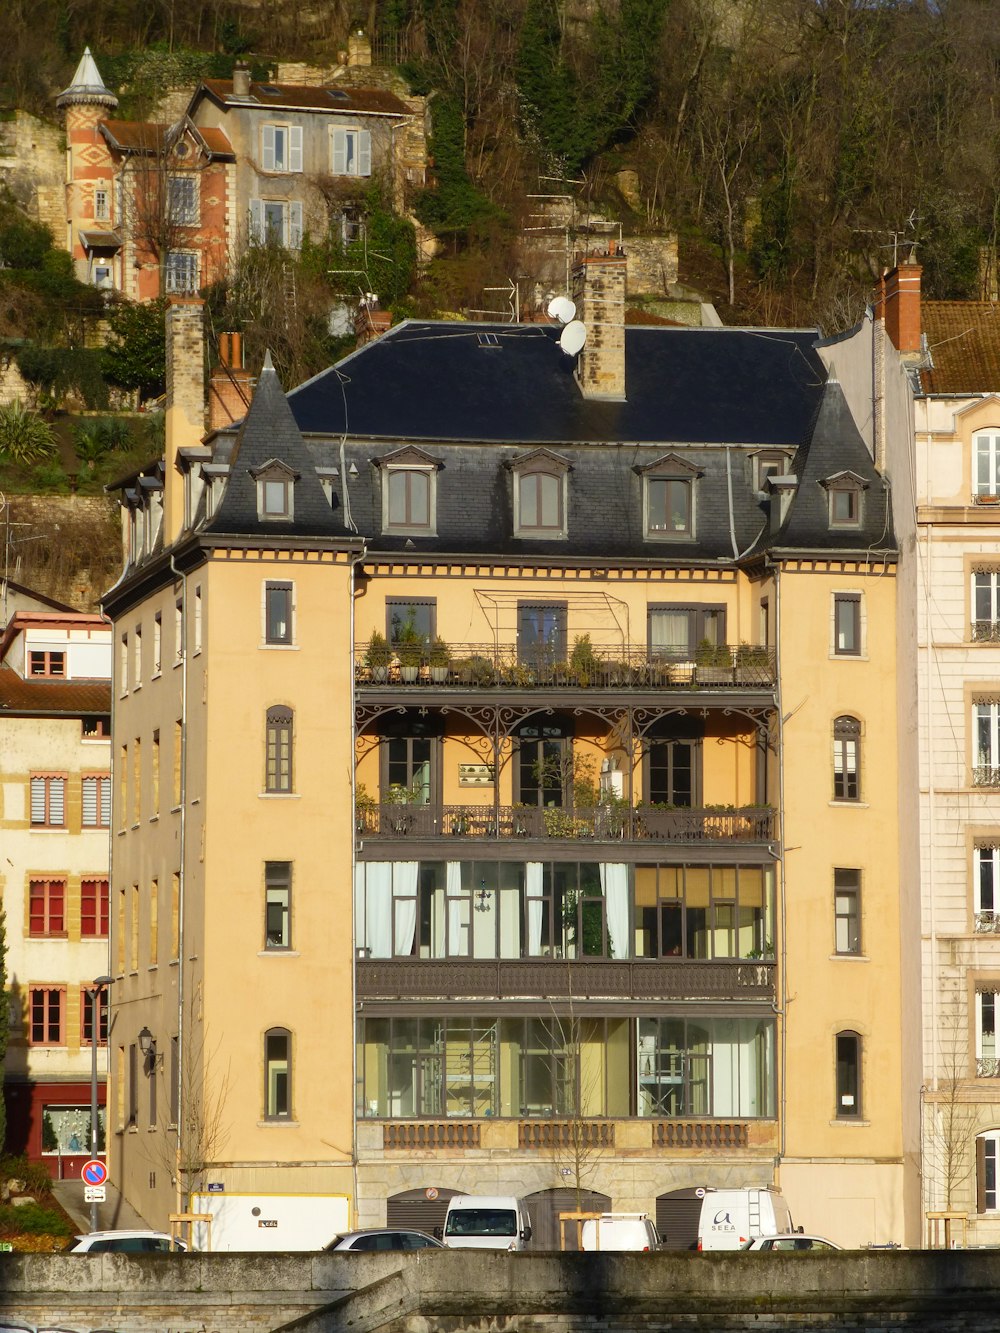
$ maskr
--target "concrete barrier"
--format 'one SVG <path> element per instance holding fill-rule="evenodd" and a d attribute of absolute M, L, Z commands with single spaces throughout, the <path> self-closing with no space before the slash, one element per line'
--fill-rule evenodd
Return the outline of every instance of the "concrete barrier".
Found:
<path fill-rule="evenodd" d="M 430 1330 L 551 1333 L 689 1329 L 824 1330 L 907 1328 L 947 1333 L 1000 1333 L 1000 1251 L 844 1252 L 829 1254 L 541 1254 L 427 1250 L 408 1254 L 240 1255 L 0 1255 L 0 1322 L 121 1333 L 263 1333 L 292 1328 L 301 1333 L 426 1333 Z"/>

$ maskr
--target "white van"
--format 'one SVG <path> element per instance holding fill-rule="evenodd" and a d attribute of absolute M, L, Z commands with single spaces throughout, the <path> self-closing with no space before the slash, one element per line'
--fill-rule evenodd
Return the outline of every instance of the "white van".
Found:
<path fill-rule="evenodd" d="M 707 1189 L 703 1198 L 698 1229 L 697 1250 L 737 1250 L 744 1243 L 759 1236 L 792 1233 L 794 1229 L 788 1205 L 778 1189 L 770 1187 L 746 1187 L 737 1189 Z"/>
<path fill-rule="evenodd" d="M 526 1207 L 523 1201 L 513 1196 L 490 1196 L 458 1195 L 449 1200 L 442 1237 L 445 1246 L 452 1248 L 474 1248 L 523 1251 L 532 1235 Z"/>
<path fill-rule="evenodd" d="M 652 1251 L 660 1249 L 660 1241 L 655 1227 L 646 1213 L 606 1213 L 597 1218 L 588 1219 L 583 1222 L 580 1247 L 585 1251 Z"/>

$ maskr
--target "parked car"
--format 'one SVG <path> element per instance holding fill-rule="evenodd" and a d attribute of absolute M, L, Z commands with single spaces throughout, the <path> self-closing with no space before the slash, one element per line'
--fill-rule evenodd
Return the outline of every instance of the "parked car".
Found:
<path fill-rule="evenodd" d="M 444 1248 L 441 1242 L 431 1235 L 419 1230 L 384 1228 L 374 1228 L 338 1235 L 326 1248 L 326 1252 L 337 1251 L 367 1252 L 380 1251 L 407 1251 L 431 1248 Z"/>
<path fill-rule="evenodd" d="M 169 1234 L 153 1230 L 121 1230 L 98 1231 L 75 1237 L 77 1243 L 70 1248 L 70 1253 L 146 1253 L 178 1251 L 186 1251 L 186 1244 L 172 1239 Z"/>
<path fill-rule="evenodd" d="M 660 1249 L 660 1240 L 654 1224 L 645 1213 L 628 1214 L 624 1213 L 609 1213 L 584 1221 L 582 1229 L 581 1246 L 584 1251 L 654 1251 Z"/>
<path fill-rule="evenodd" d="M 742 1244 L 741 1249 L 754 1252 L 801 1251 L 814 1251 L 839 1250 L 843 1248 L 830 1240 L 819 1236 L 795 1233 L 781 1235 L 759 1236 Z"/>

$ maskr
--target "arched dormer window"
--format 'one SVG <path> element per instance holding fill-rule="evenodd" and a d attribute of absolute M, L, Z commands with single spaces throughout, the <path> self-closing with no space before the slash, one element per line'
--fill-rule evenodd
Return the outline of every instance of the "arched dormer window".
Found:
<path fill-rule="evenodd" d="M 256 482 L 258 519 L 264 522 L 290 522 L 294 520 L 294 484 L 299 475 L 280 460 L 270 460 L 261 467 L 253 470 L 251 474 Z"/>
<path fill-rule="evenodd" d="M 566 460 L 547 450 L 538 450 L 511 463 L 513 478 L 514 537 L 533 539 L 565 539 L 568 529 L 568 478 L 570 467 Z"/>
<path fill-rule="evenodd" d="M 636 469 L 642 479 L 644 533 L 646 540 L 663 541 L 690 541 L 696 536 L 696 485 L 700 474 L 699 469 L 676 454 L 669 454 L 644 467 Z"/>
<path fill-rule="evenodd" d="M 828 504 L 828 521 L 831 529 L 860 528 L 863 518 L 863 504 L 864 494 L 867 484 L 860 475 L 850 471 L 843 471 L 819 482 L 827 492 Z"/>
<path fill-rule="evenodd" d="M 382 477 L 382 531 L 386 534 L 422 536 L 435 536 L 437 532 L 436 485 L 440 462 L 421 449 L 407 447 L 376 460 L 374 465 L 380 469 Z"/>

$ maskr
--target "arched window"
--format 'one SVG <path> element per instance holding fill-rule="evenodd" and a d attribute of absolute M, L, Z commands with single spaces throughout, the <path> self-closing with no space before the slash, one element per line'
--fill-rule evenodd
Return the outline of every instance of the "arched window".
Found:
<path fill-rule="evenodd" d="M 265 1081 L 264 1089 L 265 1119 L 271 1120 L 291 1118 L 291 1034 L 287 1029 L 273 1028 L 264 1033 L 264 1059 Z"/>
<path fill-rule="evenodd" d="M 272 706 L 266 713 L 266 754 L 265 791 L 271 793 L 292 792 L 292 767 L 293 711 L 285 706 Z"/>
<path fill-rule="evenodd" d="M 842 1031 L 836 1035 L 836 1117 L 844 1119 L 859 1119 L 862 1114 L 862 1037 L 855 1031 Z"/>
<path fill-rule="evenodd" d="M 567 534 L 568 475 L 571 468 L 566 460 L 547 450 L 538 450 L 513 462 L 513 536 L 523 538 L 563 539 Z"/>
<path fill-rule="evenodd" d="M 833 792 L 835 800 L 860 800 L 860 746 L 861 724 L 856 718 L 843 714 L 835 719 L 833 727 Z"/>

